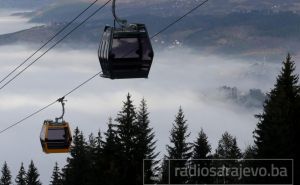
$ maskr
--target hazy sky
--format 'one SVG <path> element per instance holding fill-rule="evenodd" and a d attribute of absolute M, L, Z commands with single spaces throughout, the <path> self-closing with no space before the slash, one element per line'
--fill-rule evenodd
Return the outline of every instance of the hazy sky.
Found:
<path fill-rule="evenodd" d="M 109 80 L 98 77 L 71 95 L 67 97 L 65 120 L 70 122 L 72 129 L 78 126 L 87 135 L 92 132 L 96 133 L 100 129 L 105 132 L 107 120 L 109 116 L 115 117 L 117 113 L 121 108 L 128 92 L 132 94 L 135 105 L 144 97 L 148 103 L 150 113 L 151 125 L 155 130 L 157 142 L 157 151 L 165 154 L 165 145 L 169 143 L 169 132 L 179 107 L 182 106 L 189 124 L 189 129 L 192 133 L 190 141 L 194 140 L 197 133 L 202 127 L 207 134 L 214 150 L 221 135 L 226 131 L 237 137 L 239 146 L 243 149 L 249 144 L 253 143 L 252 133 L 258 121 L 252 116 L 262 110 L 252 110 L 232 104 L 216 95 L 217 88 L 224 85 L 237 87 L 242 91 L 246 92 L 251 88 L 259 88 L 266 92 L 272 88 L 281 65 L 281 58 L 278 62 L 258 61 L 247 61 L 239 59 L 231 59 L 218 56 L 211 56 L 185 48 L 175 48 L 175 49 L 155 52 L 155 57 L 149 79 L 127 80 Z M 55 49 L 49 53 L 17 79 L 0 92 L 0 130 L 21 119 L 58 98 L 99 71 L 100 67 L 97 56 L 97 47 L 90 50 L 67 50 Z M 68 155 L 62 154 L 47 155 L 42 152 L 39 139 L 39 135 L 42 124 L 45 119 L 53 119 L 62 113 L 60 103 L 55 105 L 30 119 L 0 135 L 0 166 L 7 160 L 14 177 L 23 161 L 27 167 L 32 158 L 35 162 L 41 175 L 41 179 L 46 185 L 49 181 L 54 163 L 58 161 L 62 168 Z M 0 46 L 0 79 L 31 54 L 33 49 L 23 45 Z M 0 30 L 5 27 L 5 24 L 0 24 Z M 4 20 L 0 16 L 0 22 Z"/>
<path fill-rule="evenodd" d="M 30 23 L 26 22 L 30 19 L 26 18 L 17 16 L 12 16 L 10 15 L 15 12 L 10 11 L 6 11 L 2 9 L 0 9 L 0 34 L 4 34 L 14 32 L 22 30 L 20 29 L 25 29 L 30 28 L 39 24 L 34 23 Z"/>

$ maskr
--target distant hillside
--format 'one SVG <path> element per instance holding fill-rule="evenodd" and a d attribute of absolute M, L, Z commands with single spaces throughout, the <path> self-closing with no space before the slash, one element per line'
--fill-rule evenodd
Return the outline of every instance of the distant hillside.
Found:
<path fill-rule="evenodd" d="M 0 8 L 6 8 L 23 9 L 31 9 L 40 8 L 48 5 L 54 1 L 52 0 L 0 0 Z"/>
<path fill-rule="evenodd" d="M 206 4 L 206 6 L 193 14 L 198 14 L 221 15 L 237 12 L 264 11 L 276 12 L 289 11 L 296 13 L 300 13 L 300 5 L 299 0 L 211 0 Z M 128 0 L 119 0 L 117 3 L 118 11 L 126 16 L 143 13 L 161 16 L 172 16 L 180 14 L 187 10 L 192 8 L 202 0 Z M 69 18 L 72 14 L 77 12 L 76 6 L 85 4 L 92 2 L 88 0 L 0 0 L 0 8 L 34 9 L 38 9 L 35 15 L 35 18 L 39 17 L 40 19 L 49 18 L 49 15 L 57 18 L 56 22 L 63 18 Z M 99 0 L 97 5 L 103 4 L 107 0 Z M 63 17 L 59 17 L 54 13 L 63 14 Z"/>
<path fill-rule="evenodd" d="M 224 15 L 236 12 L 242 12 L 244 13 L 253 11 L 278 12 L 283 12 L 288 11 L 300 14 L 300 5 L 299 0 L 225 0 L 211 0 L 201 8 L 193 13 L 193 15 Z M 24 0 L 20 1 L 16 0 L 11 0 L 7 1 L 0 1 L 0 4 L 9 4 L 10 6 L 23 7 L 30 7 L 34 8 L 39 7 L 35 12 L 30 15 L 33 22 L 40 22 L 44 23 L 55 22 L 64 22 L 65 20 L 69 20 L 79 13 L 83 9 L 88 6 L 88 0 L 45 0 L 41 1 L 31 0 Z M 159 16 L 160 17 L 170 17 L 182 14 L 191 9 L 201 2 L 201 0 L 150 0 L 152 1 L 144 0 L 123 0 L 121 1 L 117 1 L 117 5 L 118 13 L 123 16 L 131 16 L 143 14 Z M 101 11 L 95 18 L 100 20 L 104 17 L 111 16 L 111 8 L 109 3 L 108 6 Z M 96 3 L 99 7 L 107 0 L 100 0 Z"/>
<path fill-rule="evenodd" d="M 176 39 L 184 46 L 192 47 L 200 51 L 208 53 L 214 53 L 239 56 L 242 57 L 258 57 L 262 58 L 266 56 L 273 57 L 284 56 L 287 52 L 296 53 L 300 52 L 300 15 L 290 12 L 281 12 L 277 13 L 262 11 L 253 11 L 251 12 L 237 12 L 221 16 L 217 15 L 192 15 L 175 25 L 155 39 L 155 43 L 166 47 L 172 44 Z M 35 43 L 40 43 L 45 41 L 53 35 L 60 28 L 66 24 L 66 22 L 61 23 L 52 23 L 47 26 L 36 27 L 34 28 L 0 36 L 0 45 L 10 44 L 18 42 Z M 105 24 L 111 24 L 112 20 L 111 16 L 102 16 L 100 21 L 93 19 L 85 24 L 69 36 L 64 42 L 73 45 L 76 45 L 72 43 L 81 43 L 80 45 L 98 44 L 101 35 Z M 138 14 L 126 18 L 132 22 L 142 22 L 147 25 L 150 35 L 152 35 L 177 18 L 179 16 L 170 16 L 166 17 L 162 16 L 147 14 Z"/>

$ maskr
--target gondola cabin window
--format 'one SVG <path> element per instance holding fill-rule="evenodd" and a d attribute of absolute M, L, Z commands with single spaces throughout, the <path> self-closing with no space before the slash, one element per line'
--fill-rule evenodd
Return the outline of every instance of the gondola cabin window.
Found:
<path fill-rule="evenodd" d="M 119 59 L 120 58 L 139 58 L 139 56 L 138 51 L 140 47 L 139 46 L 138 38 L 115 38 L 113 39 L 112 50 L 112 54 L 113 58 Z"/>
<path fill-rule="evenodd" d="M 48 132 L 48 140 L 65 140 L 67 139 L 66 136 L 67 129 L 66 128 L 64 129 L 58 129 L 52 128 L 54 129 L 49 129 Z"/>

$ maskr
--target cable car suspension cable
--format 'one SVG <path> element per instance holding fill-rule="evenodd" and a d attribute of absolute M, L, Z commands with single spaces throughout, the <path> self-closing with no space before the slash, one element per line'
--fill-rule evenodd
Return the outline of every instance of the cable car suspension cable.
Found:
<path fill-rule="evenodd" d="M 55 104 L 60 99 L 58 99 L 42 108 L 38 110 L 24 118 L 17 122 L 4 129 L 0 131 L 0 134 L 2 134 L 8 130 L 20 124 L 26 120 L 32 117 L 46 109 Z M 205 4 L 205 3 L 209 1 L 210 0 L 205 0 L 205 1 L 198 5 L 187 13 L 172 23 L 167 26 L 157 33 L 151 37 L 151 39 L 155 37 L 161 33 L 166 30 L 179 21 L 189 14 L 196 10 L 198 8 Z M 94 75 L 76 87 L 64 95 L 63 97 L 65 97 L 71 94 L 93 79 L 97 76 L 101 74 L 101 72 L 98 72 L 98 73 Z"/>
<path fill-rule="evenodd" d="M 61 33 L 68 27 L 73 23 L 82 15 L 89 9 L 98 1 L 100 0 L 96 0 L 92 3 L 85 9 L 72 20 L 66 25 L 61 29 L 54 35 L 45 43 L 38 49 L 33 53 L 26 59 L 21 63 L 14 69 L 8 74 L 3 78 L 1 79 L 0 84 L 4 81 L 16 71 L 30 59 L 42 49 L 48 44 L 56 37 Z"/>
<path fill-rule="evenodd" d="M 89 16 L 85 19 L 79 24 L 58 41 L 48 49 L 32 62 L 29 64 L 8 81 L 0 87 L 0 91 L 1 90 L 5 87 L 20 75 L 31 66 L 35 63 L 46 54 L 55 47 L 67 37 L 73 32 L 77 29 L 92 17 L 107 5 L 111 0 L 108 0 L 108 1 L 96 10 Z"/>
<path fill-rule="evenodd" d="M 7 131 L 8 130 L 20 124 L 26 120 L 36 115 L 41 112 L 50 107 L 61 100 L 63 98 L 60 98 L 56 100 L 40 109 L 27 116 L 19 121 L 18 121 L 13 124 L 12 124 L 6 128 L 2 130 L 0 130 L 0 135 Z M 70 91 L 63 96 L 64 97 L 65 97 L 71 94 L 75 91 L 77 90 L 84 85 L 102 73 L 100 72 L 97 73 L 85 81 L 80 84 Z"/>
<path fill-rule="evenodd" d="M 186 13 L 174 21 L 169 24 L 165 27 L 163 28 L 152 36 L 150 38 L 151 40 L 156 37 L 160 34 L 168 29 L 178 22 L 180 21 L 188 15 L 190 14 L 202 6 L 210 0 L 206 0 L 202 2 Z M 139 48 L 134 48 L 136 49 L 131 50 L 124 55 L 123 54 L 122 58 L 126 57 L 137 49 Z"/>
<path fill-rule="evenodd" d="M 178 22 L 180 21 L 188 15 L 190 14 L 202 6 L 210 0 L 206 0 L 196 6 L 192 9 L 183 15 L 179 18 L 174 21 L 168 25 L 152 36 L 150 38 L 152 39 L 168 29 Z"/>

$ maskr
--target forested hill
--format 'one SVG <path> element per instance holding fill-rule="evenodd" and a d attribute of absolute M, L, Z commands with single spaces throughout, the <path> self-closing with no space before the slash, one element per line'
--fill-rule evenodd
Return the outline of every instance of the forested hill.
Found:
<path fill-rule="evenodd" d="M 25 9 L 40 8 L 45 6 L 53 2 L 53 0 L 1 0 L 0 3 L 0 8 L 6 8 L 21 9 Z"/>
<path fill-rule="evenodd" d="M 273 12 L 290 11 L 298 13 L 300 12 L 300 8 L 298 0 L 254 0 L 211 0 L 206 6 L 206 8 L 201 10 L 196 13 L 201 14 L 225 14 L 235 12 L 247 12 L 255 10 L 271 11 Z M 120 13 L 138 14 L 142 12 L 153 13 L 153 15 L 164 15 L 166 16 L 171 15 L 175 15 L 184 11 L 192 7 L 196 4 L 202 2 L 199 0 L 153 0 L 149 1 L 145 0 L 119 0 L 117 2 L 119 6 Z M 42 11 L 46 12 L 53 9 L 65 7 L 64 10 L 69 9 L 73 9 L 72 4 L 79 4 L 91 2 L 90 0 L 21 0 L 0 0 L 0 8 L 13 8 L 17 9 L 26 8 L 38 8 L 40 13 Z M 100 4 L 106 2 L 106 0 L 99 0 L 98 3 Z"/>
<path fill-rule="evenodd" d="M 224 15 L 192 15 L 175 25 L 170 29 L 163 33 L 153 40 L 156 46 L 169 47 L 185 46 L 195 48 L 201 52 L 232 55 L 243 57 L 258 57 L 262 58 L 266 56 L 278 58 L 283 55 L 288 51 L 292 53 L 298 53 L 300 50 L 300 15 L 292 12 L 278 12 L 252 11 L 250 12 L 237 12 Z M 51 21 L 47 25 L 0 36 L 0 45 L 10 44 L 23 42 L 28 43 L 39 43 L 44 42 L 53 35 L 61 28 L 66 25 L 66 22 L 56 22 L 55 16 L 50 19 L 48 16 L 43 17 L 35 17 L 32 21 L 46 22 Z M 95 45 L 99 42 L 103 29 L 106 24 L 111 24 L 112 20 L 110 16 L 102 16 L 101 19 L 94 19 L 85 24 L 63 41 L 71 47 L 76 47 L 90 44 Z M 139 14 L 126 17 L 133 22 L 142 22 L 146 24 L 151 36 L 179 16 L 164 16 L 145 14 Z"/>

